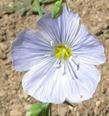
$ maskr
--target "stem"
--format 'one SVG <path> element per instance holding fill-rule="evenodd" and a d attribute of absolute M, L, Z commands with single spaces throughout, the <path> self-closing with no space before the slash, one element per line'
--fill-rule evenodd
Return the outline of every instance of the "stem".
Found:
<path fill-rule="evenodd" d="M 49 109 L 49 116 L 52 116 L 52 104 L 50 102 Z"/>

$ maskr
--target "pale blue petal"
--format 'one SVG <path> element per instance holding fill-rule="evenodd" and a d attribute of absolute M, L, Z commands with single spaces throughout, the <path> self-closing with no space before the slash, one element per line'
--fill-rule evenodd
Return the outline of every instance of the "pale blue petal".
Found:
<path fill-rule="evenodd" d="M 49 63 L 44 65 L 38 66 L 37 65 L 28 72 L 27 72 L 22 81 L 22 85 L 24 89 L 27 93 L 28 94 L 35 98 L 37 100 L 42 101 L 40 102 L 51 103 L 62 103 L 65 99 L 63 89 L 63 87 L 62 82 L 63 84 L 62 78 L 62 74 L 61 70 L 57 68 L 57 63 L 56 61 L 53 65 L 53 63 L 49 62 Z"/>
<path fill-rule="evenodd" d="M 60 35 L 59 31 L 60 31 L 58 27 L 58 24 L 57 19 L 52 19 L 51 15 L 49 14 L 47 15 L 42 18 L 37 22 L 41 29 L 42 30 L 46 32 L 50 37 L 51 39 L 52 37 L 52 39 L 55 44 L 60 43 Z"/>
<path fill-rule="evenodd" d="M 100 76 L 99 73 L 96 68 L 92 65 L 80 64 L 79 69 L 76 68 L 75 64 L 72 60 L 66 65 L 63 69 L 63 66 L 57 68 L 56 61 L 54 64 L 49 62 L 49 63 L 38 65 L 34 66 L 24 77 L 22 81 L 22 85 L 24 89 L 27 93 L 28 94 L 32 96 L 36 99 L 43 102 L 50 103 L 54 103 L 58 104 L 63 102 L 66 100 L 68 100 L 73 103 L 77 103 L 90 99 L 93 95 L 100 80 Z M 64 68 L 66 73 L 64 75 Z"/>
<path fill-rule="evenodd" d="M 72 49 L 76 49 L 77 48 L 77 44 L 78 46 L 82 41 L 86 40 L 84 38 L 89 34 L 88 30 L 86 28 L 83 24 L 79 23 L 78 25 L 78 29 L 76 34 L 74 38 L 73 37 L 73 36 L 70 32 L 70 38 L 69 43 L 71 46 L 72 47 L 74 48 Z"/>
<path fill-rule="evenodd" d="M 80 19 L 79 15 L 75 13 L 70 9 L 65 6 L 64 6 L 62 14 L 58 17 L 59 18 L 53 19 L 51 16 L 51 14 L 49 14 L 40 19 L 38 22 L 39 28 L 40 26 L 42 30 L 43 30 L 53 39 L 54 43 L 64 43 L 69 44 L 71 40 L 72 41 L 74 39 L 78 31 L 80 24 Z"/>
<path fill-rule="evenodd" d="M 53 49 L 50 44 L 50 42 L 46 39 L 46 35 L 45 37 L 39 32 L 37 32 L 33 30 L 27 30 L 23 32 L 18 35 L 16 39 L 13 43 L 12 48 L 12 54 L 13 66 L 14 66 L 16 70 L 20 71 L 24 71 L 28 70 L 33 66 L 43 61 L 44 60 L 48 60 L 46 59 L 50 60 L 49 59 L 51 52 Z"/>
<path fill-rule="evenodd" d="M 61 28 L 62 32 L 61 35 L 62 33 L 61 40 L 62 38 L 62 43 L 64 43 L 70 45 L 72 45 L 70 44 L 74 41 L 77 34 L 80 28 L 80 19 L 79 15 L 71 10 L 70 8 L 64 7 L 63 13 L 61 17 L 59 18 L 58 22 L 62 23 L 61 24 Z"/>
<path fill-rule="evenodd" d="M 66 99 L 72 102 L 73 103 L 75 103 L 82 102 L 82 101 L 90 99 L 93 95 L 100 80 L 100 75 L 95 66 L 91 65 L 83 64 L 81 63 L 78 70 L 75 65 L 75 64 L 71 59 L 70 61 L 67 65 L 66 71 L 67 70 L 66 78 L 65 89 L 64 89 L 66 94 L 64 95 L 66 95 Z"/>
<path fill-rule="evenodd" d="M 73 46 L 72 47 L 73 52 L 74 50 L 74 54 L 79 62 L 81 62 L 89 64 L 96 65 L 104 63 L 105 61 L 104 47 L 101 45 L 97 38 L 88 33 L 87 35 L 85 31 L 84 33 L 84 37 L 82 32 L 81 34 L 80 34 L 78 38 L 78 41 L 74 42 L 77 43 Z"/>

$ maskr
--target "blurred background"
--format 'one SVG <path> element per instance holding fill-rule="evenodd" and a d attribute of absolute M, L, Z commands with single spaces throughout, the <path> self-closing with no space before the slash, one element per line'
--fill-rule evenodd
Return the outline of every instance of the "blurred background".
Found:
<path fill-rule="evenodd" d="M 28 0 L 0 0 L 0 116 L 26 116 L 25 111 L 26 113 L 26 110 L 31 104 L 36 102 L 34 99 L 29 96 L 28 96 L 23 92 L 21 84 L 21 81 L 23 74 L 18 72 L 14 71 L 12 67 L 11 56 L 11 49 L 12 43 L 18 33 L 23 30 L 27 28 L 34 28 L 34 30 L 37 26 L 36 23 L 37 21 L 40 17 L 36 14 L 32 12 L 31 7 L 29 4 Z M 106 63 L 105 64 L 98 67 L 101 73 L 101 81 L 98 86 L 96 92 L 91 100 L 83 102 L 83 103 L 72 108 L 68 106 L 64 105 L 54 105 L 52 111 L 53 109 L 53 116 L 109 116 L 109 0 L 69 0 L 69 4 L 72 9 L 80 14 L 82 23 L 84 23 L 88 28 L 91 33 L 97 36 L 104 46 L 107 59 Z M 46 10 L 50 10 L 52 6 L 52 3 L 45 5 Z M 16 7 L 17 8 L 13 10 L 13 5 L 14 3 Z M 27 3 L 19 3 L 22 2 L 22 1 Z M 19 2 L 17 3 L 14 2 Z"/>

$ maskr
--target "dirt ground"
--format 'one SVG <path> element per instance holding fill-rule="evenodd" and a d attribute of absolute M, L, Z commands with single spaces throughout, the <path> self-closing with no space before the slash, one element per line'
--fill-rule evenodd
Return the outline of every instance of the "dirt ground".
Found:
<path fill-rule="evenodd" d="M 90 31 L 98 37 L 103 44 L 105 48 L 106 57 L 107 59 L 106 63 L 100 66 L 101 77 L 101 81 L 98 86 L 97 90 L 92 99 L 74 107 L 75 108 L 71 108 L 65 105 L 55 105 L 53 108 L 53 116 L 109 116 L 109 0 L 72 0 L 70 4 L 70 5 L 74 10 L 80 14 L 82 22 L 88 27 Z M 17 13 L 15 13 L 10 15 L 4 14 L 0 19 L 0 116 L 25 116 L 25 112 L 27 108 L 30 104 L 35 102 L 35 100 L 29 96 L 26 95 L 23 91 L 21 85 L 22 74 L 17 72 L 13 70 L 12 66 L 11 57 L 11 47 L 12 43 L 15 38 L 16 34 L 26 28 L 36 28 L 36 22 L 39 18 L 39 17 L 28 12 L 26 16 L 22 17 Z M 4 3 L 7 4 L 12 0 L 0 0 L 0 4 Z"/>

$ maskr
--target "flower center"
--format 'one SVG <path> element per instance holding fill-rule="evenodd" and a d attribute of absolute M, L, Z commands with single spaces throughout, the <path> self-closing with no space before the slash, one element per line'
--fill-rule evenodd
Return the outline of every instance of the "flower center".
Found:
<path fill-rule="evenodd" d="M 67 60 L 71 55 L 72 57 L 73 53 L 71 49 L 63 44 L 57 44 L 59 45 L 55 46 L 55 53 L 54 54 L 56 59 L 62 60 L 61 59 Z"/>

